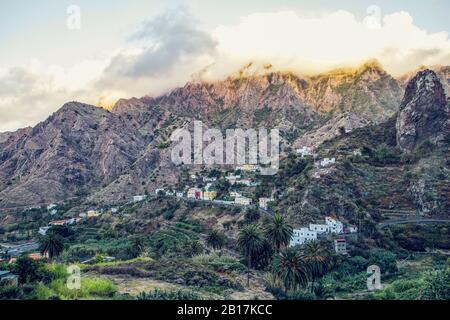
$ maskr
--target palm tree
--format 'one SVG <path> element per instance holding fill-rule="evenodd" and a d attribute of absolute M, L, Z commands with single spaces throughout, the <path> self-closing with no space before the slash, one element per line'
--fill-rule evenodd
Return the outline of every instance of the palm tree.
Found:
<path fill-rule="evenodd" d="M 356 213 L 358 221 L 358 240 L 360 239 L 360 235 L 362 231 L 362 222 L 365 217 L 365 211 L 363 210 L 364 209 L 358 208 Z"/>
<path fill-rule="evenodd" d="M 225 235 L 221 232 L 217 230 L 211 230 L 208 235 L 206 239 L 206 241 L 207 245 L 211 247 L 214 250 L 218 250 L 222 248 L 225 244 L 226 239 Z"/>
<path fill-rule="evenodd" d="M 298 248 L 293 247 L 289 247 L 280 251 L 278 256 L 274 263 L 274 272 L 277 277 L 283 282 L 286 292 L 289 290 L 296 290 L 299 286 L 303 286 L 308 283 L 309 277 L 310 272 L 307 265 L 301 252 Z"/>
<path fill-rule="evenodd" d="M 292 237 L 293 232 L 293 228 L 281 214 L 276 214 L 269 223 L 266 228 L 266 233 L 267 237 L 274 245 L 278 252 L 282 246 L 286 246 L 290 241 Z"/>
<path fill-rule="evenodd" d="M 204 249 L 201 243 L 197 240 L 192 240 L 187 242 L 186 242 L 183 247 L 185 255 L 189 257 L 192 257 L 199 254 L 203 253 Z"/>
<path fill-rule="evenodd" d="M 330 269 L 332 264 L 331 261 L 332 254 L 328 246 L 324 243 L 317 241 L 309 241 L 304 244 L 301 249 L 303 255 L 306 263 L 310 272 L 310 276 L 312 283 L 311 292 L 313 292 L 315 280 L 322 276 Z"/>
<path fill-rule="evenodd" d="M 251 224 L 244 227 L 241 231 L 238 240 L 238 244 L 241 249 L 243 254 L 247 261 L 247 286 L 249 286 L 250 276 L 250 269 L 252 265 L 252 262 L 261 251 L 264 246 L 264 240 L 263 234 L 261 230 L 256 224 Z"/>
<path fill-rule="evenodd" d="M 128 248 L 129 255 L 133 258 L 139 257 L 144 251 L 145 249 L 144 240 L 140 237 L 133 237 L 130 242 L 130 244 Z"/>
<path fill-rule="evenodd" d="M 51 233 L 50 234 L 43 238 L 42 238 L 40 246 L 40 250 L 42 255 L 44 255 L 48 253 L 50 259 L 57 257 L 63 252 L 64 248 L 64 244 L 63 239 L 61 236 Z"/>

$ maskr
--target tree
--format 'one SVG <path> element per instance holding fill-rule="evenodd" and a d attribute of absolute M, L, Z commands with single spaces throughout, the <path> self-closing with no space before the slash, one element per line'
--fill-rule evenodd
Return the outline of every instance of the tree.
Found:
<path fill-rule="evenodd" d="M 226 241 L 226 237 L 223 233 L 215 229 L 210 231 L 206 239 L 206 244 L 214 250 L 219 250 L 224 246 Z"/>
<path fill-rule="evenodd" d="M 314 288 L 315 280 L 321 277 L 330 269 L 332 264 L 331 262 L 332 256 L 331 251 L 328 246 L 324 243 L 317 241 L 309 241 L 304 244 L 301 249 L 303 255 L 306 263 L 308 265 L 308 269 L 310 273 L 310 277 L 312 281 L 311 292 L 313 292 Z"/>
<path fill-rule="evenodd" d="M 142 238 L 140 237 L 133 237 L 130 242 L 128 249 L 128 254 L 131 258 L 135 258 L 140 256 L 144 250 L 145 248 L 144 242 Z"/>
<path fill-rule="evenodd" d="M 243 254 L 247 261 L 247 286 L 249 286 L 250 276 L 250 269 L 252 266 L 252 261 L 254 260 L 258 253 L 260 253 L 263 248 L 264 244 L 264 239 L 263 234 L 260 228 L 256 224 L 252 224 L 244 227 L 241 231 L 238 240 L 238 244 L 241 249 Z"/>
<path fill-rule="evenodd" d="M 204 249 L 201 243 L 197 240 L 192 240 L 186 242 L 183 247 L 184 253 L 186 256 L 191 257 L 203 253 Z"/>
<path fill-rule="evenodd" d="M 358 240 L 360 239 L 360 235 L 362 232 L 362 223 L 366 215 L 365 211 L 363 209 L 359 208 L 358 208 L 356 213 L 358 221 Z"/>
<path fill-rule="evenodd" d="M 430 273 L 425 276 L 424 283 L 423 287 L 421 291 L 421 298 L 427 300 L 450 300 L 450 267 L 445 270 L 441 270 L 433 273 Z"/>
<path fill-rule="evenodd" d="M 285 217 L 279 214 L 276 214 L 269 223 L 266 228 L 266 233 L 267 237 L 273 244 L 278 252 L 282 246 L 288 245 L 292 237 L 293 231 L 293 227 L 286 221 Z"/>
<path fill-rule="evenodd" d="M 246 210 L 245 216 L 244 218 L 246 222 L 247 223 L 249 224 L 255 222 L 259 220 L 261 215 L 260 214 L 259 209 L 255 207 L 251 207 Z"/>
<path fill-rule="evenodd" d="M 13 272 L 18 275 L 19 281 L 21 283 L 31 283 L 41 281 L 45 277 L 45 273 L 43 269 L 43 265 L 41 262 L 33 260 L 27 257 L 23 256 L 18 258 L 13 268 Z"/>
<path fill-rule="evenodd" d="M 64 241 L 62 237 L 56 234 L 51 233 L 41 239 L 40 247 L 40 251 L 42 255 L 48 254 L 49 258 L 52 259 L 59 256 L 63 251 L 64 249 Z"/>
<path fill-rule="evenodd" d="M 283 283 L 285 288 L 286 294 L 288 290 L 295 290 L 301 286 L 305 286 L 308 282 L 309 278 L 309 272 L 308 267 L 300 250 L 294 247 L 288 247 L 280 251 L 278 257 L 275 259 L 273 267 L 274 273 Z"/>

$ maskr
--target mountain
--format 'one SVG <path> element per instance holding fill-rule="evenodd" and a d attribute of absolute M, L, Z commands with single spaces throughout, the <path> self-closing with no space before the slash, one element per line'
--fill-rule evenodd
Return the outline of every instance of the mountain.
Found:
<path fill-rule="evenodd" d="M 402 89 L 398 82 L 384 71 L 378 63 L 372 61 L 354 69 L 342 69 L 316 76 L 300 76 L 287 72 L 272 72 L 267 68 L 264 73 L 252 74 L 247 67 L 224 80 L 212 82 L 194 81 L 163 96 L 126 99 L 118 101 L 111 111 L 77 102 L 66 103 L 63 107 L 37 126 L 2 135 L 0 142 L 0 207 L 6 208 L 34 204 L 43 204 L 79 197 L 93 203 L 113 203 L 127 200 L 133 194 L 141 194 L 177 184 L 182 171 L 170 161 L 170 135 L 177 128 L 192 128 L 193 120 L 203 120 L 206 127 L 233 128 L 279 128 L 282 136 L 282 155 L 286 155 L 290 148 L 311 143 L 317 146 L 351 135 L 366 127 L 383 121 L 396 112 L 400 104 Z"/>
<path fill-rule="evenodd" d="M 49 118 L 32 129 L 25 132 L 19 131 L 4 144 L 0 154 L 0 200 L 8 200 L 8 205 L 12 206 L 27 203 L 45 203 L 49 201 L 71 197 L 84 190 L 88 190 L 93 187 L 111 182 L 119 173 L 127 169 L 135 160 L 140 151 L 145 147 L 147 141 L 131 123 L 125 119 L 118 117 L 103 109 L 75 102 L 66 104 Z"/>
<path fill-rule="evenodd" d="M 238 74 L 221 81 L 210 82 L 200 81 L 189 83 L 184 87 L 177 89 L 164 96 L 155 99 L 154 103 L 169 107 L 174 107 L 185 112 L 197 111 L 203 115 L 229 109 L 240 109 L 246 112 L 254 112 L 268 107 L 272 110 L 278 111 L 293 107 L 306 122 L 312 118 L 311 112 L 322 115 L 350 111 L 370 121 L 377 121 L 385 119 L 396 111 L 403 92 L 398 82 L 384 71 L 378 61 L 370 61 L 357 68 L 351 69 L 340 69 L 314 76 L 301 76 L 288 72 L 266 72 L 262 74 L 254 74 L 248 73 L 246 68 L 240 70 Z"/>
<path fill-rule="evenodd" d="M 323 168 L 317 165 L 304 165 L 306 160 L 289 157 L 282 162 L 280 175 L 273 181 L 266 181 L 262 189 L 275 189 L 279 199 L 275 211 L 286 212 L 298 223 L 305 223 L 314 221 L 324 213 L 337 216 L 356 223 L 360 215 L 372 221 L 379 221 L 384 211 L 399 211 L 412 214 L 447 216 L 450 211 L 450 173 L 448 169 L 450 162 L 450 116 L 449 112 L 450 104 L 445 98 L 443 87 L 435 73 L 429 69 L 420 72 L 410 80 L 398 112 L 387 121 L 358 128 L 347 134 L 340 134 L 322 143 L 316 150 L 319 158 L 336 157 L 336 165 Z"/>
<path fill-rule="evenodd" d="M 430 70 L 434 71 L 437 76 L 440 80 L 445 92 L 446 96 L 449 97 L 450 95 L 450 66 L 440 66 L 442 65 L 432 66 L 428 67 L 423 65 L 413 71 L 407 73 L 397 79 L 402 87 L 406 89 L 406 86 L 409 82 L 419 71 Z"/>
<path fill-rule="evenodd" d="M 410 151 L 423 142 L 429 141 L 435 144 L 439 143 L 450 137 L 450 113 L 444 89 L 436 73 L 430 70 L 419 71 L 415 77 L 410 80 L 406 88 L 405 95 L 400 107 L 396 123 L 397 133 L 397 142 L 401 149 Z"/>

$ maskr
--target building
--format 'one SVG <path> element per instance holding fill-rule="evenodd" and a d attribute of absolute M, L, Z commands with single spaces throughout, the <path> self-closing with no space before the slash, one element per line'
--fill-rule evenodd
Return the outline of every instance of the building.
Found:
<path fill-rule="evenodd" d="M 57 214 L 59 212 L 55 209 L 54 209 L 50 211 L 50 215 L 52 215 L 52 216 Z"/>
<path fill-rule="evenodd" d="M 56 208 L 57 208 L 57 204 L 51 204 L 47 206 L 47 210 L 50 211 Z"/>
<path fill-rule="evenodd" d="M 177 192 L 176 195 L 177 198 L 183 198 L 184 197 L 184 193 L 182 192 Z"/>
<path fill-rule="evenodd" d="M 79 216 L 81 218 L 86 218 L 87 217 L 87 213 L 80 213 Z"/>
<path fill-rule="evenodd" d="M 268 205 L 269 203 L 274 201 L 274 199 L 272 198 L 259 198 L 259 207 L 266 210 L 268 209 Z"/>
<path fill-rule="evenodd" d="M 358 150 L 354 150 L 352 154 L 354 155 L 352 156 L 362 156 L 362 153 L 360 149 L 356 149 Z"/>
<path fill-rule="evenodd" d="M 239 192 L 233 191 L 230 192 L 230 197 L 234 197 L 234 198 L 238 197 L 242 197 L 242 196 Z"/>
<path fill-rule="evenodd" d="M 100 216 L 102 214 L 99 211 L 95 210 L 91 210 L 87 211 L 87 218 L 91 218 Z"/>
<path fill-rule="evenodd" d="M 66 221 L 67 220 L 54 220 L 56 221 L 52 221 L 48 223 L 48 226 L 63 226 L 67 224 Z"/>
<path fill-rule="evenodd" d="M 206 191 L 204 192 L 203 193 L 203 200 L 211 201 L 215 200 L 215 199 L 217 196 L 217 192 L 215 191 Z"/>
<path fill-rule="evenodd" d="M 250 198 L 247 198 L 243 196 L 239 196 L 241 197 L 236 197 L 234 203 L 239 205 L 243 205 L 246 206 L 251 205 L 252 201 Z"/>
<path fill-rule="evenodd" d="M 217 181 L 217 178 L 213 177 L 203 177 L 203 182 L 213 182 Z"/>
<path fill-rule="evenodd" d="M 116 214 L 114 213 L 118 213 L 119 209 L 114 207 L 110 209 L 111 213 Z"/>
<path fill-rule="evenodd" d="M 236 184 L 241 178 L 241 176 L 239 175 L 228 175 L 230 176 L 226 176 L 225 179 L 232 185 Z"/>
<path fill-rule="evenodd" d="M 345 228 L 344 233 L 349 234 L 353 233 L 357 233 L 358 232 L 358 228 L 357 227 L 353 225 L 349 225 L 349 226 Z"/>
<path fill-rule="evenodd" d="M 255 172 L 259 170 L 260 170 L 260 166 L 255 164 L 244 164 L 244 165 L 236 167 L 236 170 L 247 171 Z"/>
<path fill-rule="evenodd" d="M 190 188 L 187 193 L 187 197 L 191 199 L 195 199 L 199 200 L 202 199 L 203 195 L 203 193 L 201 189 L 197 188 Z"/>
<path fill-rule="evenodd" d="M 237 183 L 240 184 L 244 185 L 249 187 L 258 185 L 258 183 L 253 183 L 251 179 L 241 179 L 243 180 L 238 180 Z"/>
<path fill-rule="evenodd" d="M 48 233 L 46 232 L 51 228 L 47 226 L 48 227 L 40 227 L 38 233 L 43 236 L 44 236 Z"/>
<path fill-rule="evenodd" d="M 334 244 L 335 252 L 338 254 L 347 254 L 347 247 L 345 238 L 341 238 L 334 240 Z"/>
<path fill-rule="evenodd" d="M 309 230 L 308 228 L 302 228 L 298 229 L 294 229 L 293 231 L 293 235 L 290 242 L 290 246 L 303 245 L 305 242 L 317 240 L 317 232 Z"/>
<path fill-rule="evenodd" d="M 17 286 L 18 284 L 18 276 L 12 273 L 8 270 L 0 270 L 0 283 L 12 286 Z"/>
<path fill-rule="evenodd" d="M 193 173 L 190 177 L 192 180 L 196 180 L 197 178 L 198 177 L 194 174 Z"/>
<path fill-rule="evenodd" d="M 304 146 L 301 148 L 296 150 L 296 153 L 301 155 L 302 158 L 306 156 L 310 156 L 314 155 L 312 153 L 312 149 L 313 148 Z"/>
<path fill-rule="evenodd" d="M 134 203 L 144 201 L 147 197 L 146 195 L 137 195 L 133 197 L 133 202 L 136 202 Z"/>
<path fill-rule="evenodd" d="M 336 160 L 335 158 L 323 158 L 325 159 L 321 160 L 320 165 L 321 167 L 325 167 L 335 164 Z"/>
<path fill-rule="evenodd" d="M 157 189 L 155 191 L 155 195 L 157 196 L 161 194 L 164 194 L 165 190 L 162 188 Z"/>
<path fill-rule="evenodd" d="M 327 224 L 310 224 L 309 227 L 310 230 L 313 231 L 317 232 L 317 234 L 322 234 L 329 233 L 330 228 L 329 227 Z"/>
<path fill-rule="evenodd" d="M 332 233 L 339 234 L 343 233 L 343 225 L 341 222 L 330 217 L 326 217 L 325 221 L 329 228 L 329 232 Z"/>
<path fill-rule="evenodd" d="M 33 260 L 39 260 L 48 259 L 49 257 L 49 256 L 48 252 L 45 252 L 43 256 L 40 252 L 35 252 L 37 253 L 31 253 L 27 255 L 27 257 Z"/>
<path fill-rule="evenodd" d="M 176 193 L 170 190 L 168 191 L 166 191 L 165 194 L 167 196 L 174 196 L 175 194 Z"/>

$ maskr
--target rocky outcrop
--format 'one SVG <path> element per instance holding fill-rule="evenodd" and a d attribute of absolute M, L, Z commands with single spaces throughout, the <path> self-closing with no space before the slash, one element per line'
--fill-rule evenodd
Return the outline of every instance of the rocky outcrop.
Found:
<path fill-rule="evenodd" d="M 406 87 L 405 94 L 398 113 L 396 125 L 397 133 L 397 142 L 400 148 L 405 151 L 410 151 L 425 141 L 437 144 L 448 138 L 450 128 L 449 113 L 449 108 L 443 87 L 436 73 L 430 70 L 425 70 L 417 73 L 415 77 L 411 79 Z"/>

